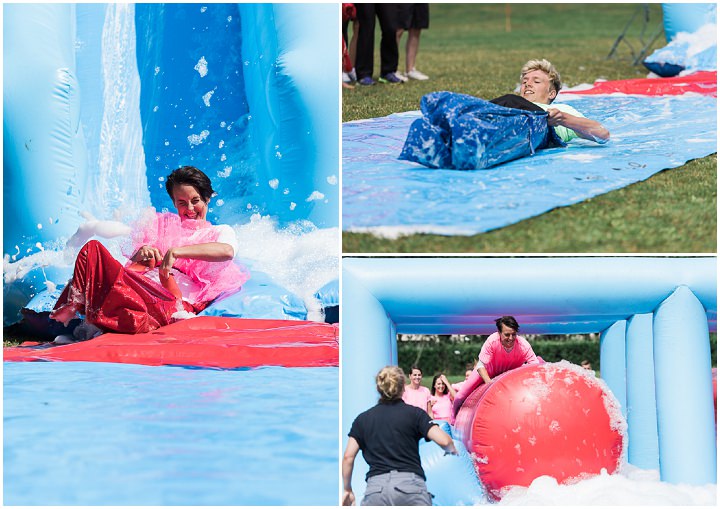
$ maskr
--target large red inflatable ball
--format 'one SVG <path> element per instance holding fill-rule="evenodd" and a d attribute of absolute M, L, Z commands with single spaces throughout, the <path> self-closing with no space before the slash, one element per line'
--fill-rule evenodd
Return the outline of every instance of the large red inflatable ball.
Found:
<path fill-rule="evenodd" d="M 489 384 L 478 387 L 467 399 L 459 411 L 456 420 L 456 430 L 472 457 L 477 476 L 491 497 L 499 500 L 511 486 L 528 486 L 539 476 L 551 476 L 561 483 L 567 484 L 599 474 L 604 468 L 610 475 L 618 470 L 623 454 L 627 426 L 618 403 L 605 384 L 594 376 L 593 372 L 567 362 L 524 366 L 498 376 Z"/>

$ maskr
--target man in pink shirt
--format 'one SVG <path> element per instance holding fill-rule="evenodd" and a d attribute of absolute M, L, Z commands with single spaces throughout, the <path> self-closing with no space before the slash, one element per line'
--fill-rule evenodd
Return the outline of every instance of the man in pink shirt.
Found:
<path fill-rule="evenodd" d="M 538 364 L 539 361 L 528 341 L 523 337 L 518 335 L 519 326 L 515 318 L 511 316 L 504 316 L 495 320 L 498 331 L 489 336 L 482 347 L 477 365 L 466 382 L 456 396 L 453 409 L 456 413 L 466 398 L 482 383 L 490 383 L 492 379 L 505 372 L 526 364 Z"/>
<path fill-rule="evenodd" d="M 424 410 L 432 417 L 432 412 L 430 403 L 431 393 L 429 389 L 421 385 L 422 379 L 422 372 L 420 368 L 416 366 L 412 366 L 409 377 L 410 383 L 406 386 L 402 396 L 402 400 L 409 405 L 415 406 Z"/>

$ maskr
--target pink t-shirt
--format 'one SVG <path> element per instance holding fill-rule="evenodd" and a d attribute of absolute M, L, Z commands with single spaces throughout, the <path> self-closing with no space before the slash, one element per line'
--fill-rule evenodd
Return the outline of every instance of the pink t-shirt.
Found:
<path fill-rule="evenodd" d="M 464 380 L 453 384 L 451 384 L 453 389 L 457 392 L 460 391 L 467 381 L 468 380 Z"/>
<path fill-rule="evenodd" d="M 538 364 L 539 362 L 528 341 L 523 336 L 518 336 L 512 350 L 508 353 L 501 344 L 499 332 L 495 332 L 487 339 L 482 348 L 479 355 L 479 360 L 485 367 L 491 379 L 507 371 L 521 366 L 526 363 L 533 364 Z"/>
<path fill-rule="evenodd" d="M 448 393 L 443 395 L 430 396 L 430 400 L 433 402 L 432 409 L 432 413 L 433 419 L 451 421 L 452 419 L 452 409 L 453 403 Z"/>
<path fill-rule="evenodd" d="M 405 403 L 409 405 L 415 406 L 424 410 L 427 411 L 428 405 L 431 395 L 430 391 L 427 387 L 421 386 L 416 390 L 412 389 L 411 385 L 406 385 L 402 398 Z"/>

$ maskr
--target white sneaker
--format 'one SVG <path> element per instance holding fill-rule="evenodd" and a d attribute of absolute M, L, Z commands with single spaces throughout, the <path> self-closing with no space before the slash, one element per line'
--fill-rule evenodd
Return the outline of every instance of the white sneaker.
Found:
<path fill-rule="evenodd" d="M 396 71 L 395 74 L 395 75 L 400 81 L 404 82 L 408 82 L 408 78 L 407 76 Z"/>
<path fill-rule="evenodd" d="M 407 74 L 407 77 L 416 80 L 424 81 L 429 79 L 429 77 L 421 72 L 415 69 L 411 69 Z"/>
<path fill-rule="evenodd" d="M 344 72 L 342 74 L 342 82 L 345 83 L 351 83 L 351 79 L 348 73 Z"/>
<path fill-rule="evenodd" d="M 353 68 L 348 74 L 349 77 L 352 83 L 357 81 L 357 74 L 355 68 Z"/>

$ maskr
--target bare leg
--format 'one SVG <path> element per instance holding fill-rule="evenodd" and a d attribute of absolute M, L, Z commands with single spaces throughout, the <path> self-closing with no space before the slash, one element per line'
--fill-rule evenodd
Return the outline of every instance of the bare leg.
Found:
<path fill-rule="evenodd" d="M 415 28 L 410 28 L 408 32 L 408 38 L 406 46 L 406 71 L 408 72 L 415 69 L 416 57 L 418 52 L 420 39 L 421 29 Z"/>

